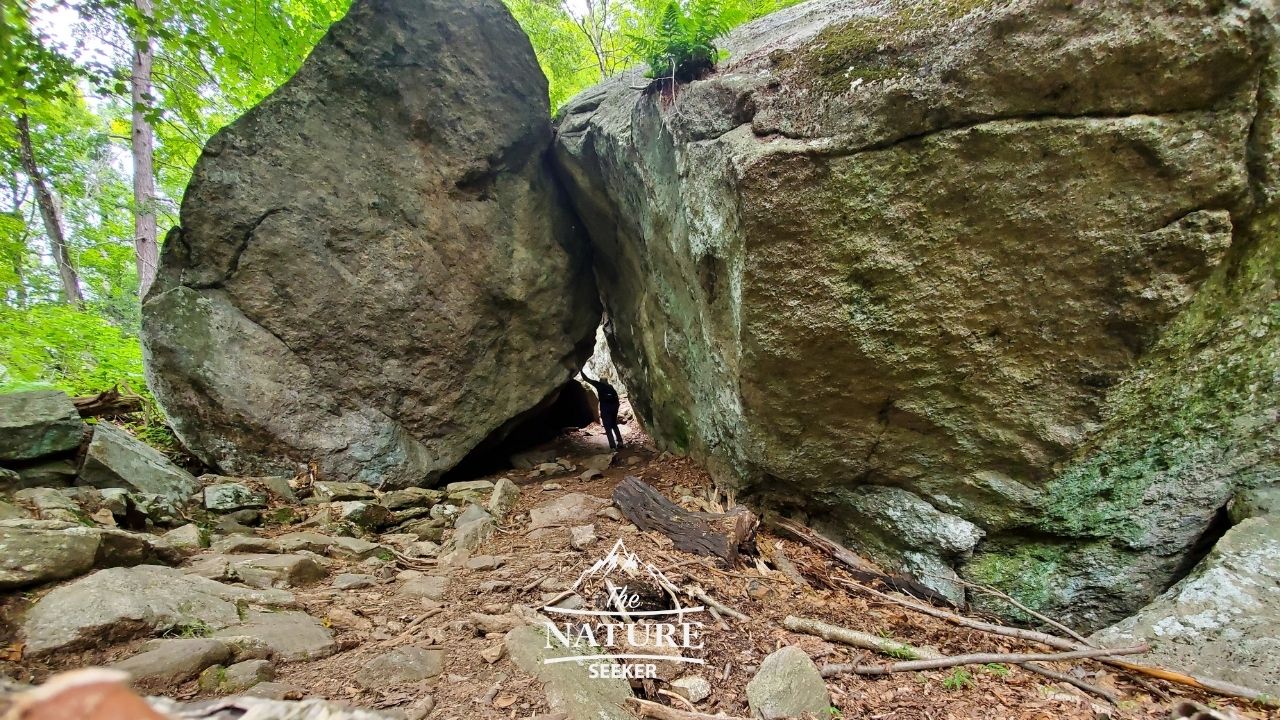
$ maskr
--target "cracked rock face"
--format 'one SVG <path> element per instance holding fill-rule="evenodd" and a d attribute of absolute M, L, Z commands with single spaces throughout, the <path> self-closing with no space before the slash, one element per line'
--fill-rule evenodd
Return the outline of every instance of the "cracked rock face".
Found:
<path fill-rule="evenodd" d="M 633 404 L 661 445 L 694 455 L 765 502 L 801 514 L 904 570 L 953 577 L 956 569 L 1083 627 L 1099 627 L 1147 601 L 1178 577 L 1235 487 L 1255 482 L 1280 467 L 1273 409 L 1280 400 L 1274 299 L 1275 31 L 1272 3 L 1235 2 L 874 2 L 813 0 L 738 29 L 728 42 L 729 58 L 714 75 L 670 93 L 634 89 L 644 81 L 634 72 L 586 92 L 560 111 L 557 162 L 594 243 L 614 352 Z M 885 485 L 916 498 L 886 503 L 856 488 Z M 938 542 L 950 530 L 922 531 L 936 517 L 973 542 Z"/>
<path fill-rule="evenodd" d="M 202 459 L 232 475 L 292 473 L 296 463 L 317 462 L 324 476 L 393 487 L 431 482 L 483 440 L 553 395 L 589 351 L 600 313 L 583 241 L 545 161 L 551 134 L 544 79 L 526 38 L 499 1 L 361 0 L 324 38 L 292 80 L 209 141 L 183 199 L 180 227 L 166 241 L 159 279 L 144 305 L 144 340 L 149 381 L 182 441 Z"/>

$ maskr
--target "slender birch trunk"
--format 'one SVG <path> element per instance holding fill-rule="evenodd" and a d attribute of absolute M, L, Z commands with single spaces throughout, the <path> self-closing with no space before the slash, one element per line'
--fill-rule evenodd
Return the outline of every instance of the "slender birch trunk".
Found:
<path fill-rule="evenodd" d="M 59 204 L 55 195 L 36 160 L 30 132 L 29 120 L 24 109 L 17 117 L 16 122 L 18 133 L 21 164 L 32 186 L 45 229 L 51 245 L 61 284 L 63 297 L 66 302 L 78 306 L 85 304 L 79 278 L 68 249 Z"/>
<path fill-rule="evenodd" d="M 139 282 L 139 296 L 145 298 L 156 276 L 158 263 L 157 225 L 155 208 L 154 151 L 154 131 L 146 115 L 151 103 L 153 48 L 144 28 L 142 37 L 136 38 L 131 72 L 132 120 L 131 144 L 132 148 L 136 263 Z M 153 0 L 135 0 L 135 6 L 144 19 L 149 22 L 154 16 Z"/>

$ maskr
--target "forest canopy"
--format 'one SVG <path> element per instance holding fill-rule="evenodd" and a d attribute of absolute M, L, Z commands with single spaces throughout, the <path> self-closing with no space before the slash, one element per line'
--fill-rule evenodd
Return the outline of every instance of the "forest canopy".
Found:
<path fill-rule="evenodd" d="M 178 204 L 203 145 L 216 131 L 261 100 L 292 75 L 324 32 L 346 12 L 350 0 L 18 0 L 0 5 L 0 363 L 0 391 L 51 385 L 81 395 L 120 385 L 145 394 L 138 331 L 140 301 L 155 274 L 160 242 L 177 221 Z M 702 38 L 799 1 L 797 0 L 504 0 L 530 39 L 547 78 L 553 112 L 579 91 L 630 67 L 660 59 L 676 13 Z"/>

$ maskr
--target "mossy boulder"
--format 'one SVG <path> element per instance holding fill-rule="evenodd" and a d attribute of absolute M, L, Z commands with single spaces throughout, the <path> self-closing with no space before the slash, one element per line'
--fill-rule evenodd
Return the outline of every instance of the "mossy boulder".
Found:
<path fill-rule="evenodd" d="M 207 464 L 233 475 L 288 475 L 312 462 L 325 477 L 391 488 L 432 483 L 484 441 L 496 442 L 554 402 L 562 385 L 588 355 L 600 315 L 586 244 L 544 159 L 552 137 L 545 80 L 527 38 L 499 0 L 358 0 L 317 45 L 292 79 L 208 141 L 183 197 L 180 225 L 165 242 L 157 281 L 143 304 L 144 356 L 150 385 L 181 441 Z"/>
<path fill-rule="evenodd" d="M 555 149 L 558 166 L 592 238 L 610 326 L 609 343 L 634 407 L 662 448 L 692 454 L 745 497 L 807 520 L 903 569 L 931 575 L 953 572 L 990 582 L 1085 629 L 1103 626 L 1141 605 L 1178 578 L 1221 530 L 1222 509 L 1236 488 L 1260 483 L 1280 470 L 1275 409 L 1280 405 L 1280 312 L 1276 300 L 1277 74 L 1275 18 L 1246 0 L 1168 3 L 1109 0 L 1087 3 L 974 1 L 857 3 L 813 0 L 741 27 L 725 42 L 730 55 L 716 74 L 670 91 L 645 90 L 638 75 L 624 75 L 584 93 L 562 108 Z M 971 522 L 984 536 L 972 550 L 944 553 L 908 526 L 925 517 Z M 867 486 L 894 488 L 933 510 L 886 523 L 868 522 L 860 507 Z"/>

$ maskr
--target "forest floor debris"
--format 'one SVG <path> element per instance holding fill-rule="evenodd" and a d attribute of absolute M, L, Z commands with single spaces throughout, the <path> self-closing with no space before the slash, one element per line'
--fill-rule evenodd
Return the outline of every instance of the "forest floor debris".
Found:
<path fill-rule="evenodd" d="M 430 702 L 430 718 L 528 718 L 553 712 L 544 689 L 521 671 L 504 648 L 504 635 L 539 609 L 572 599 L 574 583 L 621 538 L 630 550 L 660 569 L 676 602 L 699 603 L 716 611 L 701 648 L 684 651 L 704 663 L 682 677 L 633 681 L 632 711 L 659 720 L 749 716 L 746 688 L 769 654 L 796 645 L 824 671 L 833 716 L 930 720 L 955 719 L 1165 718 L 1176 702 L 1192 702 L 1219 712 L 1254 718 L 1267 717 L 1262 707 L 1131 673 L 1119 657 L 1092 658 L 1107 651 L 1084 647 L 1080 639 L 1003 626 L 991 619 L 966 616 L 896 592 L 894 582 L 856 556 L 839 559 L 841 550 L 795 541 L 794 533 L 762 525 L 754 539 L 762 553 L 730 568 L 711 557 L 681 552 L 667 534 L 640 531 L 609 505 L 616 487 L 632 475 L 692 513 L 724 513 L 728 504 L 694 463 L 656 452 L 638 437 L 596 476 L 579 469 L 606 452 L 599 429 L 570 433 L 557 446 L 558 468 L 500 473 L 482 480 L 512 482 L 522 490 L 506 518 L 459 565 L 411 554 L 410 546 L 370 535 L 378 549 L 324 559 L 326 580 L 290 589 L 298 605 L 332 633 L 336 652 L 326 657 L 275 662 L 274 678 L 262 686 L 285 698 L 323 698 L 357 707 L 418 713 Z M 136 654 L 147 641 L 140 639 L 98 644 L 82 652 L 29 659 L 12 643 L 0 671 L 15 681 L 38 683 L 61 671 L 93 665 L 109 665 Z M 221 685 L 184 676 L 181 681 L 143 680 L 139 690 L 187 701 L 219 697 Z M 20 615 L 50 587 L 7 598 L 2 611 L 10 637 Z M 265 538 L 300 537 L 309 506 L 294 506 L 298 522 L 256 530 Z M 552 521 L 546 508 L 557 502 L 581 511 Z M 404 671 L 387 682 L 371 682 L 393 664 Z M 187 561 L 188 568 L 213 554 L 207 549 Z M 209 636 L 197 627 L 183 631 L 189 637 Z M 689 685 L 706 689 L 690 701 Z M 389 653 L 411 652 L 411 663 Z M 358 574 L 373 582 L 350 582 Z M 575 493 L 598 501 L 575 500 Z"/>

